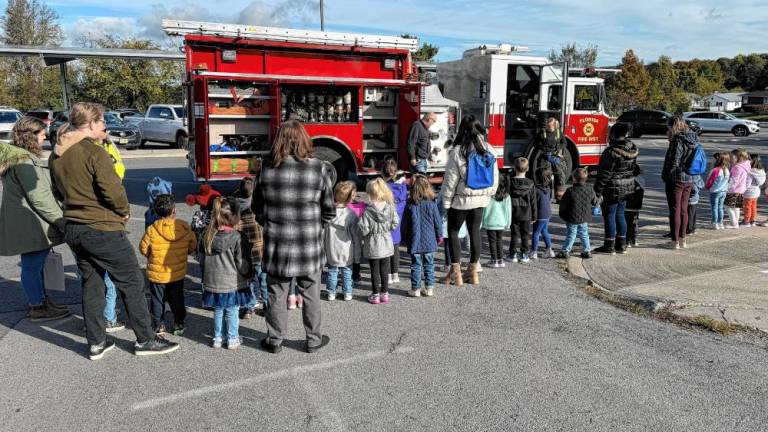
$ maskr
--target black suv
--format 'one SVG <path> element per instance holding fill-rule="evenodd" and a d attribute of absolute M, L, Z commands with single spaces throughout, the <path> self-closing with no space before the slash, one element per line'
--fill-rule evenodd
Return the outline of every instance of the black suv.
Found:
<path fill-rule="evenodd" d="M 633 110 L 624 112 L 618 119 L 617 122 L 628 123 L 633 126 L 632 133 L 632 137 L 638 138 L 645 134 L 652 135 L 666 135 L 667 131 L 667 125 L 673 114 L 664 111 L 652 110 Z M 701 134 L 699 125 L 695 121 L 687 120 L 686 122 L 691 129 L 698 134 Z"/>

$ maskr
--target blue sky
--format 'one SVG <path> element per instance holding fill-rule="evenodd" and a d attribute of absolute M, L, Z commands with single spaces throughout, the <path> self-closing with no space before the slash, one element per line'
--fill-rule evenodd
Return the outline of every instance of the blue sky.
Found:
<path fill-rule="evenodd" d="M 598 64 L 606 66 L 618 63 L 626 50 L 632 47 L 647 63 L 668 54 L 675 60 L 729 56 L 754 52 L 768 52 L 765 36 L 768 32 L 768 0 L 710 0 L 688 1 L 652 0 L 632 1 L 608 0 L 579 1 L 575 0 L 474 0 L 470 1 L 448 0 L 326 0 L 326 30 L 394 35 L 406 32 L 419 36 L 421 40 L 441 46 L 439 61 L 459 58 L 464 50 L 483 44 L 506 42 L 530 47 L 533 54 L 543 55 L 565 43 L 593 44 L 599 46 Z M 84 33 L 150 37 L 163 41 L 164 37 L 159 27 L 160 19 L 164 18 L 286 26 L 300 28 L 320 28 L 316 0 L 251 0 L 216 2 L 207 1 L 135 0 L 124 2 L 49 0 L 47 4 L 59 13 L 69 42 Z"/>

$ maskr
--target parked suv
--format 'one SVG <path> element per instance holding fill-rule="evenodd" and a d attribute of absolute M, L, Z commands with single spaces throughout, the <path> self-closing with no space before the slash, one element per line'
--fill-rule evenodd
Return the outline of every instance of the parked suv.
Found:
<path fill-rule="evenodd" d="M 629 123 L 633 126 L 632 135 L 635 139 L 645 135 L 666 135 L 668 122 L 674 116 L 671 113 L 657 110 L 633 110 L 624 112 L 618 119 L 617 122 Z M 699 125 L 695 120 L 686 119 L 686 122 L 691 129 L 698 134 L 702 133 Z"/>
<path fill-rule="evenodd" d="M 735 136 L 740 137 L 744 137 L 754 133 L 759 133 L 760 129 L 759 123 L 751 120 L 739 119 L 728 113 L 712 112 L 691 112 L 684 113 L 684 117 L 695 121 L 699 124 L 703 132 L 712 132 L 731 133 Z"/>
<path fill-rule="evenodd" d="M 13 108 L 9 107 L 0 107 L 0 140 L 10 140 L 10 134 L 13 127 L 18 119 L 22 116 L 21 112 Z"/>

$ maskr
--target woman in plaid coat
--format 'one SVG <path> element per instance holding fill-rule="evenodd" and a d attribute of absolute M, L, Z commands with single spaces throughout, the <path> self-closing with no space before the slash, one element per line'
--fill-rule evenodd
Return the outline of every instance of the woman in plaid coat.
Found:
<path fill-rule="evenodd" d="M 262 259 L 263 270 L 268 276 L 268 306 L 266 310 L 267 336 L 261 343 L 265 350 L 275 353 L 280 351 L 288 320 L 287 299 L 292 279 L 296 278 L 296 286 L 304 301 L 303 316 L 307 339 L 306 351 L 312 353 L 328 343 L 329 338 L 320 334 L 320 278 L 325 259 L 322 234 L 325 226 L 335 217 L 336 211 L 328 167 L 321 161 L 313 157 L 312 142 L 302 125 L 296 121 L 288 121 L 282 126 L 272 147 L 270 160 L 264 163 L 259 175 L 253 207 L 257 220 L 263 227 L 264 247 Z"/>

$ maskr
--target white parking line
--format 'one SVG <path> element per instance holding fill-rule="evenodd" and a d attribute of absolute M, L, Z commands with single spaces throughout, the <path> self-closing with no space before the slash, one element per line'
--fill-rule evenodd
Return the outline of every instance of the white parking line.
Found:
<path fill-rule="evenodd" d="M 295 367 L 236 381 L 209 386 L 173 394 L 163 397 L 155 398 L 133 404 L 131 408 L 134 411 L 149 409 L 213 393 L 218 393 L 233 389 L 267 381 L 293 377 L 310 372 L 334 368 L 341 365 L 367 361 L 393 354 L 406 354 L 414 351 L 413 347 L 399 347 L 392 351 L 376 351 L 340 359 L 309 365 Z"/>

